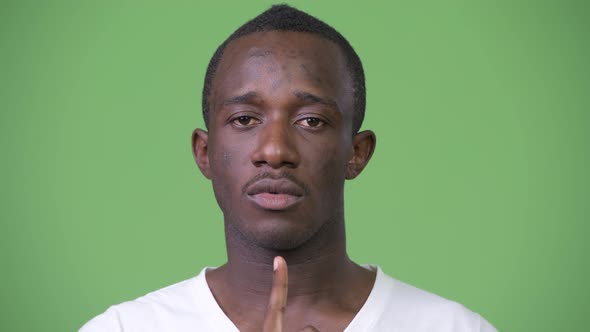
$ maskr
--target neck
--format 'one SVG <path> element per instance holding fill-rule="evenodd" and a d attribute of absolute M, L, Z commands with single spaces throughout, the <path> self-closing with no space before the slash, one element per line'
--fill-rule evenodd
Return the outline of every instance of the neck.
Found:
<path fill-rule="evenodd" d="M 267 297 L 269 292 L 273 277 L 272 268 L 274 256 L 282 256 L 288 264 L 289 282 L 289 297 L 296 297 L 300 295 L 306 295 L 324 293 L 335 287 L 335 280 L 340 280 L 352 270 L 354 265 L 348 257 L 346 250 L 346 239 L 343 219 L 326 223 L 319 231 L 303 244 L 294 249 L 286 250 L 272 249 L 254 245 L 249 241 L 241 236 L 236 234 L 226 225 L 226 234 L 228 261 L 223 268 L 227 271 L 225 279 L 229 287 L 234 287 Z"/>
<path fill-rule="evenodd" d="M 345 232 L 343 218 L 338 221 L 327 223 L 310 239 L 302 245 L 290 250 L 276 250 L 254 245 L 242 236 L 237 235 L 226 222 L 226 239 L 228 262 L 224 265 L 207 273 L 207 281 L 216 300 L 222 309 L 241 330 L 255 330 L 261 323 L 268 304 L 273 275 L 272 265 L 274 257 L 279 255 L 286 259 L 288 267 L 288 293 L 286 317 L 300 317 L 291 319 L 296 324 L 302 316 L 296 314 L 305 312 L 309 314 L 330 317 L 329 313 L 340 313 L 333 316 L 342 318 L 341 313 L 348 315 L 344 322 L 350 321 L 362 306 L 371 290 L 375 279 L 375 274 L 357 265 L 350 260 L 346 252 Z"/>
<path fill-rule="evenodd" d="M 288 264 L 289 284 L 288 298 L 291 304 L 300 301 L 307 301 L 316 302 L 320 300 L 338 302 L 338 297 L 345 293 L 346 288 L 358 281 L 360 267 L 350 260 L 346 251 L 346 241 L 344 223 L 343 218 L 336 221 L 326 223 L 316 234 L 302 245 L 290 250 L 281 250 L 265 248 L 256 245 L 239 235 L 226 222 L 226 241 L 228 257 L 228 262 L 221 267 L 209 273 L 208 278 L 215 294 L 215 285 L 223 285 L 224 291 L 235 295 L 234 300 L 247 299 L 250 303 L 258 299 L 261 305 L 266 305 L 272 283 L 273 274 L 272 269 L 273 260 L 275 256 L 282 256 Z"/>

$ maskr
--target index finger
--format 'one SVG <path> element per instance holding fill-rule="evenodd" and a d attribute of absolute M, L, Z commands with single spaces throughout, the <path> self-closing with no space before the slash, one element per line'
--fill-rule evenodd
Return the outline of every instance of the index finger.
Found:
<path fill-rule="evenodd" d="M 282 331 L 283 314 L 285 310 L 287 301 L 288 279 L 288 274 L 287 265 L 285 261 L 282 257 L 278 256 L 274 258 L 273 267 L 273 283 L 263 327 L 263 332 L 278 332 Z"/>

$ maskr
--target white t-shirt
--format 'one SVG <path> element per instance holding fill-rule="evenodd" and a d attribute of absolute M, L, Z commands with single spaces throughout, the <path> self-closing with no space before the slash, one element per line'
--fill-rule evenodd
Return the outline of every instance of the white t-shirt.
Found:
<path fill-rule="evenodd" d="M 110 307 L 107 311 L 91 320 L 81 328 L 80 332 L 154 332 L 171 331 L 176 332 L 215 331 L 240 332 L 220 308 L 208 286 L 205 275 L 207 267 L 197 276 L 148 294 L 135 300 Z M 364 305 L 351 322 L 344 332 L 377 331 L 417 332 L 497 332 L 495 328 L 479 315 L 456 303 L 396 280 L 383 273 L 378 266 L 366 266 L 366 268 L 376 271 L 376 279 L 372 290 Z"/>

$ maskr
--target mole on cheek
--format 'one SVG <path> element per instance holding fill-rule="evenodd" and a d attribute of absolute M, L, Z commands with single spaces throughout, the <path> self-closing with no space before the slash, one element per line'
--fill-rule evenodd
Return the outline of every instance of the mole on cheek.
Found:
<path fill-rule="evenodd" d="M 215 154 L 215 159 L 218 165 L 222 166 L 226 168 L 232 165 L 232 153 L 227 151 L 223 151 Z"/>

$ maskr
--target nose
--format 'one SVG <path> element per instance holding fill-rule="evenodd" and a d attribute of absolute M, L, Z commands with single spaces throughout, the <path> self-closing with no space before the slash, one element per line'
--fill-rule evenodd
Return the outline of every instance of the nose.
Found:
<path fill-rule="evenodd" d="M 258 134 L 257 146 L 251 157 L 252 162 L 255 166 L 260 167 L 266 165 L 274 169 L 283 167 L 294 168 L 298 166 L 300 161 L 300 156 L 296 145 L 293 129 L 288 123 L 282 123 L 283 121 L 275 120 L 267 123 L 260 127 Z"/>

